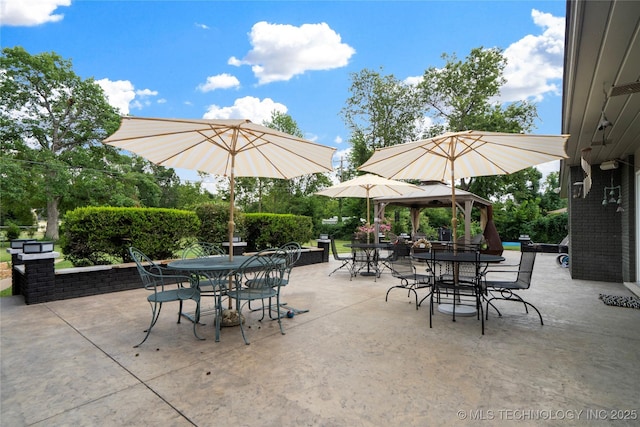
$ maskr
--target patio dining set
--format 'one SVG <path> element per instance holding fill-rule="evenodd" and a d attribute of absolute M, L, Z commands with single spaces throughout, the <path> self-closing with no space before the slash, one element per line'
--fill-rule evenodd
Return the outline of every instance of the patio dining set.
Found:
<path fill-rule="evenodd" d="M 193 335 L 200 340 L 204 339 L 198 334 L 198 326 L 203 325 L 201 317 L 204 311 L 213 313 L 216 343 L 220 340 L 221 326 L 239 326 L 245 344 L 250 344 L 244 329 L 245 313 L 260 312 L 259 322 L 268 318 L 277 322 L 281 335 L 285 334 L 281 319 L 305 311 L 294 309 L 281 300 L 281 289 L 289 283 L 291 271 L 300 258 L 301 246 L 294 241 L 277 248 L 269 248 L 253 254 L 230 257 L 216 245 L 198 241 L 183 250 L 182 259 L 171 261 L 165 266 L 157 264 L 136 248 L 131 247 L 130 252 L 144 286 L 149 292 L 147 299 L 151 308 L 151 320 L 144 337 L 135 347 L 142 345 L 148 338 L 159 317 L 163 303 L 178 302 L 177 324 L 185 317 L 193 324 Z M 356 240 L 346 245 L 351 251 L 347 254 L 340 254 L 332 237 L 331 248 L 334 259 L 340 263 L 328 276 L 345 269 L 351 280 L 358 275 L 374 277 L 374 281 L 386 272 L 399 281 L 384 294 L 387 302 L 392 290 L 401 289 L 415 300 L 416 311 L 426 300 L 429 306 L 429 327 L 433 328 L 433 318 L 436 312 L 451 316 L 452 321 L 461 316 L 475 316 L 480 322 L 483 335 L 490 308 L 502 315 L 496 304 L 497 300 L 512 301 L 522 304 L 526 314 L 531 309 L 537 313 L 543 325 L 542 315 L 538 309 L 520 296 L 519 292 L 529 288 L 536 255 L 535 248 L 523 249 L 519 264 L 503 264 L 504 258 L 499 255 L 483 254 L 477 245 L 433 245 L 426 249 L 413 247 L 399 241 L 371 243 Z M 498 275 L 509 273 L 514 280 L 498 280 Z M 185 312 L 185 304 L 196 307 L 192 312 Z M 205 298 L 213 302 L 208 307 L 202 304 Z"/>
<path fill-rule="evenodd" d="M 528 314 L 530 308 L 536 312 L 543 326 L 542 315 L 538 309 L 519 295 L 519 291 L 529 289 L 537 251 L 535 247 L 523 248 L 519 264 L 504 264 L 505 258 L 499 255 L 482 253 L 478 245 L 451 244 L 447 245 L 430 245 L 427 249 L 410 247 L 402 242 L 389 242 L 377 243 L 355 242 L 345 245 L 351 249 L 351 254 L 339 254 L 332 238 L 331 247 L 334 259 L 341 263 L 329 275 L 343 269 L 347 270 L 351 281 L 356 275 L 379 277 L 386 270 L 400 282 L 386 290 L 385 302 L 393 289 L 401 289 L 407 292 L 408 297 L 414 296 L 416 310 L 427 300 L 429 304 L 429 325 L 433 328 L 433 315 L 437 311 L 451 316 L 452 321 L 456 322 L 456 316 L 475 316 L 480 320 L 482 335 L 485 331 L 485 320 L 488 319 L 490 306 L 500 316 L 502 315 L 496 304 L 497 300 L 520 302 Z M 418 292 L 423 290 L 426 292 L 420 300 Z"/>
<path fill-rule="evenodd" d="M 281 334 L 285 335 L 280 318 L 293 310 L 280 300 L 280 290 L 289 283 L 289 277 L 291 270 L 301 256 L 301 246 L 295 242 L 290 242 L 279 247 L 266 249 L 251 255 L 230 257 L 215 244 L 204 242 L 197 242 L 184 249 L 182 259 L 173 261 L 164 266 L 155 263 L 139 250 L 133 247 L 129 249 L 132 258 L 135 262 L 144 287 L 150 292 L 147 298 L 152 312 L 150 324 L 143 339 L 135 348 L 145 342 L 157 321 L 164 303 L 171 302 L 179 302 L 178 324 L 183 316 L 193 323 L 193 332 L 195 337 L 201 340 L 197 327 L 201 322 L 203 298 L 209 298 L 214 302 L 209 310 L 214 314 L 215 336 L 216 342 L 220 340 L 220 326 L 239 326 L 245 344 L 249 344 L 244 328 L 243 308 L 247 308 L 252 311 L 262 311 L 262 321 L 268 313 L 270 319 L 277 320 Z M 184 303 L 190 301 L 195 305 L 194 313 L 186 313 L 183 309 Z M 250 308 L 253 301 L 262 303 L 260 308 Z M 228 303 L 226 310 L 223 304 L 224 298 Z"/>

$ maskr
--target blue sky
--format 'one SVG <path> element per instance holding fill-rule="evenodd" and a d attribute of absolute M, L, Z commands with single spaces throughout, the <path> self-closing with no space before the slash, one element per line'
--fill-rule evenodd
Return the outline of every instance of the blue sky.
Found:
<path fill-rule="evenodd" d="M 208 118 L 247 118 L 258 123 L 268 119 L 274 109 L 290 114 L 308 139 L 337 148 L 337 160 L 349 147 L 349 135 L 339 114 L 349 96 L 350 74 L 368 68 L 412 82 L 421 76 L 426 68 L 443 66 L 441 55 L 448 52 L 464 59 L 473 47 L 500 47 L 509 61 L 505 74 L 508 82 L 502 91 L 501 102 L 529 99 L 537 103 L 539 116 L 534 134 L 559 134 L 561 129 L 561 102 L 565 1 L 196 1 L 4 0 L 0 6 L 0 42 L 3 47 L 23 46 L 30 54 L 52 51 L 73 62 L 74 71 L 83 78 L 94 77 L 106 91 L 110 103 L 126 114 L 149 117 Z M 184 179 L 196 179 L 195 172 L 177 171 Z M 544 173 L 558 168 L 555 162 L 541 167 Z"/>

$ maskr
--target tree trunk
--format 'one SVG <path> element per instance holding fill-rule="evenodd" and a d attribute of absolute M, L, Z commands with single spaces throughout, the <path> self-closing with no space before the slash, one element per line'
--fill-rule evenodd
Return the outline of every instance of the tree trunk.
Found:
<path fill-rule="evenodd" d="M 59 230 L 58 225 L 59 221 L 59 208 L 58 210 L 59 197 L 55 197 L 47 201 L 47 225 L 46 227 L 45 238 L 56 242 L 59 238 Z"/>

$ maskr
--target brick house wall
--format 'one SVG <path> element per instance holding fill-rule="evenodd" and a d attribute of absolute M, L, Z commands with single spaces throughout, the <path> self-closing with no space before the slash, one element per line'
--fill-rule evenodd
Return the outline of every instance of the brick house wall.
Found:
<path fill-rule="evenodd" d="M 577 279 L 612 282 L 635 281 L 635 247 L 635 231 L 634 172 L 632 167 L 621 164 L 618 169 L 603 171 L 596 165 L 592 166 L 592 186 L 588 196 L 575 198 L 571 196 L 572 187 L 569 192 L 569 231 L 570 239 L 569 248 L 571 277 Z M 621 185 L 621 192 L 623 212 L 616 212 L 618 206 L 614 204 L 603 205 L 604 187 L 611 187 L 613 181 L 613 186 Z M 573 188 L 573 183 L 582 181 L 584 175 L 580 166 L 571 168 L 570 184 Z"/>

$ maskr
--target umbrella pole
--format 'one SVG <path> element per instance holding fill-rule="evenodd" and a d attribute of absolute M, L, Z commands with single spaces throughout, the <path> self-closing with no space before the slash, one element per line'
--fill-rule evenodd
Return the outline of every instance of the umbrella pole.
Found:
<path fill-rule="evenodd" d="M 455 162 L 451 156 L 451 176 L 452 198 L 452 217 L 451 221 L 452 227 L 453 248 L 455 254 L 457 251 L 457 209 L 456 202 L 455 179 L 455 173 L 454 169 L 455 165 Z"/>
<path fill-rule="evenodd" d="M 370 203 L 369 196 L 369 192 L 368 188 L 366 193 L 367 197 L 367 230 L 370 226 Z M 370 233 L 367 232 L 367 243 L 370 243 L 369 239 L 370 237 Z"/>
<path fill-rule="evenodd" d="M 234 230 L 235 232 L 234 212 L 235 196 L 234 194 L 235 174 L 234 166 L 235 168 L 235 155 L 232 153 L 231 160 L 230 187 L 230 210 L 228 226 L 229 240 L 229 261 L 233 261 L 233 255 L 234 251 L 233 244 Z M 229 276 L 228 290 L 233 290 L 233 285 L 234 285 L 231 273 Z M 232 306 L 231 298 L 228 298 L 228 309 L 231 310 Z"/>
<path fill-rule="evenodd" d="M 228 231 L 229 253 L 229 260 L 233 262 L 233 252 L 234 254 L 233 245 L 234 233 L 235 229 L 234 214 L 234 184 L 233 171 L 231 175 L 230 186 L 230 210 L 228 226 Z"/>

